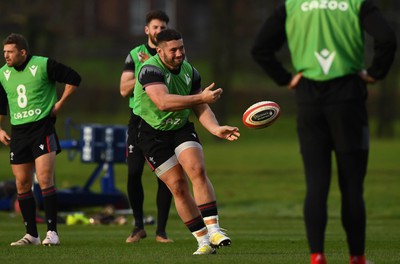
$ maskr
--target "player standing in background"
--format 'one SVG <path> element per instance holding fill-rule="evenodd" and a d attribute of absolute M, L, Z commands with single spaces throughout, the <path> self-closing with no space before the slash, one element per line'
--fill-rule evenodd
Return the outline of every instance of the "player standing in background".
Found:
<path fill-rule="evenodd" d="M 291 89 L 295 89 L 297 105 L 297 129 L 305 171 L 307 189 L 304 207 L 304 214 L 307 237 L 310 249 L 312 264 L 327 264 L 324 252 L 324 240 L 327 221 L 327 201 L 330 183 L 332 150 L 336 156 L 339 184 L 342 199 L 341 206 L 342 224 L 346 233 L 351 264 L 365 264 L 365 249 L 366 215 L 363 193 L 363 187 L 368 163 L 369 141 L 368 119 L 366 107 L 367 85 L 385 77 L 393 61 L 396 48 L 396 36 L 376 6 L 370 0 L 324 1 L 288 0 L 267 19 L 256 39 L 252 51 L 253 57 L 278 85 L 286 85 Z M 276 58 L 275 54 L 287 40 L 296 74 L 292 76 Z M 374 39 L 374 54 L 371 66 L 365 71 L 364 58 L 364 30 Z"/>
<path fill-rule="evenodd" d="M 11 167 L 16 179 L 17 197 L 27 232 L 23 238 L 10 244 L 12 246 L 37 245 L 41 243 L 36 224 L 36 204 L 32 189 L 33 180 L 35 172 L 43 197 L 47 228 L 46 238 L 42 241 L 42 245 L 58 245 L 60 242 L 57 231 L 57 194 L 54 180 L 55 162 L 55 157 L 61 150 L 55 128 L 56 115 L 70 96 L 77 88 L 82 80 L 79 74 L 70 68 L 51 59 L 44 57 L 30 55 L 27 40 L 20 34 L 11 34 L 3 41 L 6 64 L 0 70 L 0 125 L 3 117 L 7 112 L 7 104 L 9 108 L 11 128 L 11 138 L 5 131 L 0 128 L 0 141 L 7 146 L 10 145 L 10 159 Z M 65 83 L 65 88 L 61 97 L 57 102 L 56 82 Z"/>
<path fill-rule="evenodd" d="M 168 186 L 174 197 L 176 209 L 182 220 L 198 241 L 198 248 L 193 255 L 215 254 L 213 247 L 220 247 L 230 245 L 231 241 L 221 230 L 219 226 L 217 205 L 215 191 L 206 173 L 202 148 L 193 124 L 189 119 L 189 115 L 193 110 L 201 124 L 212 134 L 231 141 L 237 140 L 240 135 L 238 128 L 229 126 L 220 126 L 208 104 L 216 102 L 221 97 L 222 89 L 211 90 L 216 86 L 212 84 L 202 91 L 200 74 L 185 60 L 185 51 L 182 37 L 178 31 L 167 29 L 157 34 L 157 54 L 145 62 L 140 70 L 134 91 L 134 113 L 141 117 L 137 129 L 137 138 L 139 146 L 143 151 L 148 164 L 159 178 Z M 192 183 L 194 199 L 189 188 L 188 178 Z"/>
<path fill-rule="evenodd" d="M 156 39 L 156 35 L 162 30 L 166 29 L 170 18 L 162 11 L 150 11 L 146 16 L 146 21 L 145 32 L 148 37 L 147 43 L 138 46 L 130 51 L 126 59 L 120 83 L 120 92 L 123 97 L 129 97 L 130 117 L 128 128 L 127 151 L 128 177 L 127 186 L 129 200 L 132 208 L 135 221 L 135 228 L 126 240 L 127 243 L 137 242 L 146 237 L 147 235 L 144 229 L 143 212 L 144 192 L 142 182 L 142 176 L 145 159 L 142 152 L 137 146 L 135 139 L 135 128 L 139 119 L 132 111 L 134 107 L 133 100 L 133 92 L 139 68 L 147 59 L 157 53 L 155 48 L 157 44 Z M 158 183 L 157 200 L 157 220 L 156 241 L 167 243 L 173 241 L 167 237 L 166 228 L 171 203 L 172 199 L 172 195 L 168 188 L 161 180 L 157 178 Z"/>

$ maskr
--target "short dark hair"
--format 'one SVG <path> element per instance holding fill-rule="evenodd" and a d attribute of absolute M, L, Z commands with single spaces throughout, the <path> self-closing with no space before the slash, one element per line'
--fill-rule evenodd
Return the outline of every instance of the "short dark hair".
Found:
<path fill-rule="evenodd" d="M 29 46 L 27 41 L 23 35 L 14 33 L 11 33 L 3 42 L 3 46 L 9 44 L 15 44 L 16 48 L 19 50 L 25 49 L 28 53 L 29 50 Z"/>
<path fill-rule="evenodd" d="M 159 44 L 163 42 L 174 40 L 178 40 L 183 38 L 182 37 L 181 33 L 174 29 L 165 29 L 157 34 L 156 39 L 157 37 L 157 43 Z"/>
<path fill-rule="evenodd" d="M 152 20 L 157 19 L 162 21 L 166 23 L 167 24 L 169 23 L 169 19 L 168 15 L 164 12 L 160 10 L 153 10 L 149 12 L 148 12 L 146 16 L 146 25 L 148 25 Z"/>

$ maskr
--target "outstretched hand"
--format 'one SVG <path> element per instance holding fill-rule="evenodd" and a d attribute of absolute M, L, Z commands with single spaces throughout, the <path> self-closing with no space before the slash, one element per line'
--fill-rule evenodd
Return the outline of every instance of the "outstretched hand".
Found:
<path fill-rule="evenodd" d="M 213 103 L 215 103 L 221 96 L 221 95 L 223 92 L 222 88 L 220 88 L 213 90 L 214 86 L 215 88 L 215 83 L 212 83 L 212 84 L 205 88 L 201 93 L 203 102 L 208 104 Z"/>
<path fill-rule="evenodd" d="M 225 126 L 220 126 L 216 132 L 215 135 L 219 137 L 220 138 L 226 139 L 230 141 L 234 141 L 236 140 L 240 137 L 240 133 L 238 128 L 237 127 Z"/>

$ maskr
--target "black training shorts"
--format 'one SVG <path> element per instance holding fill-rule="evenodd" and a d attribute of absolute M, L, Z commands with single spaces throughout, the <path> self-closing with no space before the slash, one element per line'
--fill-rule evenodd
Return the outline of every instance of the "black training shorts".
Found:
<path fill-rule="evenodd" d="M 183 143 L 188 142 L 197 142 L 200 147 L 200 141 L 194 127 L 194 123 L 188 122 L 181 128 L 177 130 L 166 131 L 156 130 L 149 125 L 142 119 L 138 127 L 138 142 L 139 146 L 142 150 L 147 162 L 153 171 L 172 157 L 176 156 L 175 155 L 175 149 Z"/>
<path fill-rule="evenodd" d="M 57 155 L 61 150 L 56 132 L 54 127 L 55 119 L 47 117 L 38 121 L 21 125 L 12 126 L 10 149 L 10 164 L 22 164 L 32 162 L 38 157 L 45 154 L 56 151 Z"/>

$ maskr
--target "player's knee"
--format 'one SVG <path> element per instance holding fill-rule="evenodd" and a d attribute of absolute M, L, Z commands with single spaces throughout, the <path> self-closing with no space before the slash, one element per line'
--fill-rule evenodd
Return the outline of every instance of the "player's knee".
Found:
<path fill-rule="evenodd" d="M 37 176 L 37 178 L 39 185 L 41 189 L 46 189 L 50 187 L 54 186 L 54 181 L 52 176 L 50 175 L 46 175 L 44 176 Z"/>
<path fill-rule="evenodd" d="M 170 185 L 170 190 L 174 197 L 175 198 L 184 198 L 191 194 L 190 193 L 188 183 L 187 181 L 182 179 L 183 180 L 179 180 Z"/>
<path fill-rule="evenodd" d="M 26 193 L 30 191 L 32 187 L 32 182 L 28 180 L 17 180 L 16 183 L 17 192 L 20 193 Z"/>
<path fill-rule="evenodd" d="M 206 172 L 204 166 L 203 166 L 199 164 L 192 164 L 189 168 L 185 168 L 187 174 L 188 174 L 192 181 L 197 180 L 205 180 L 206 176 L 205 178 Z"/>

